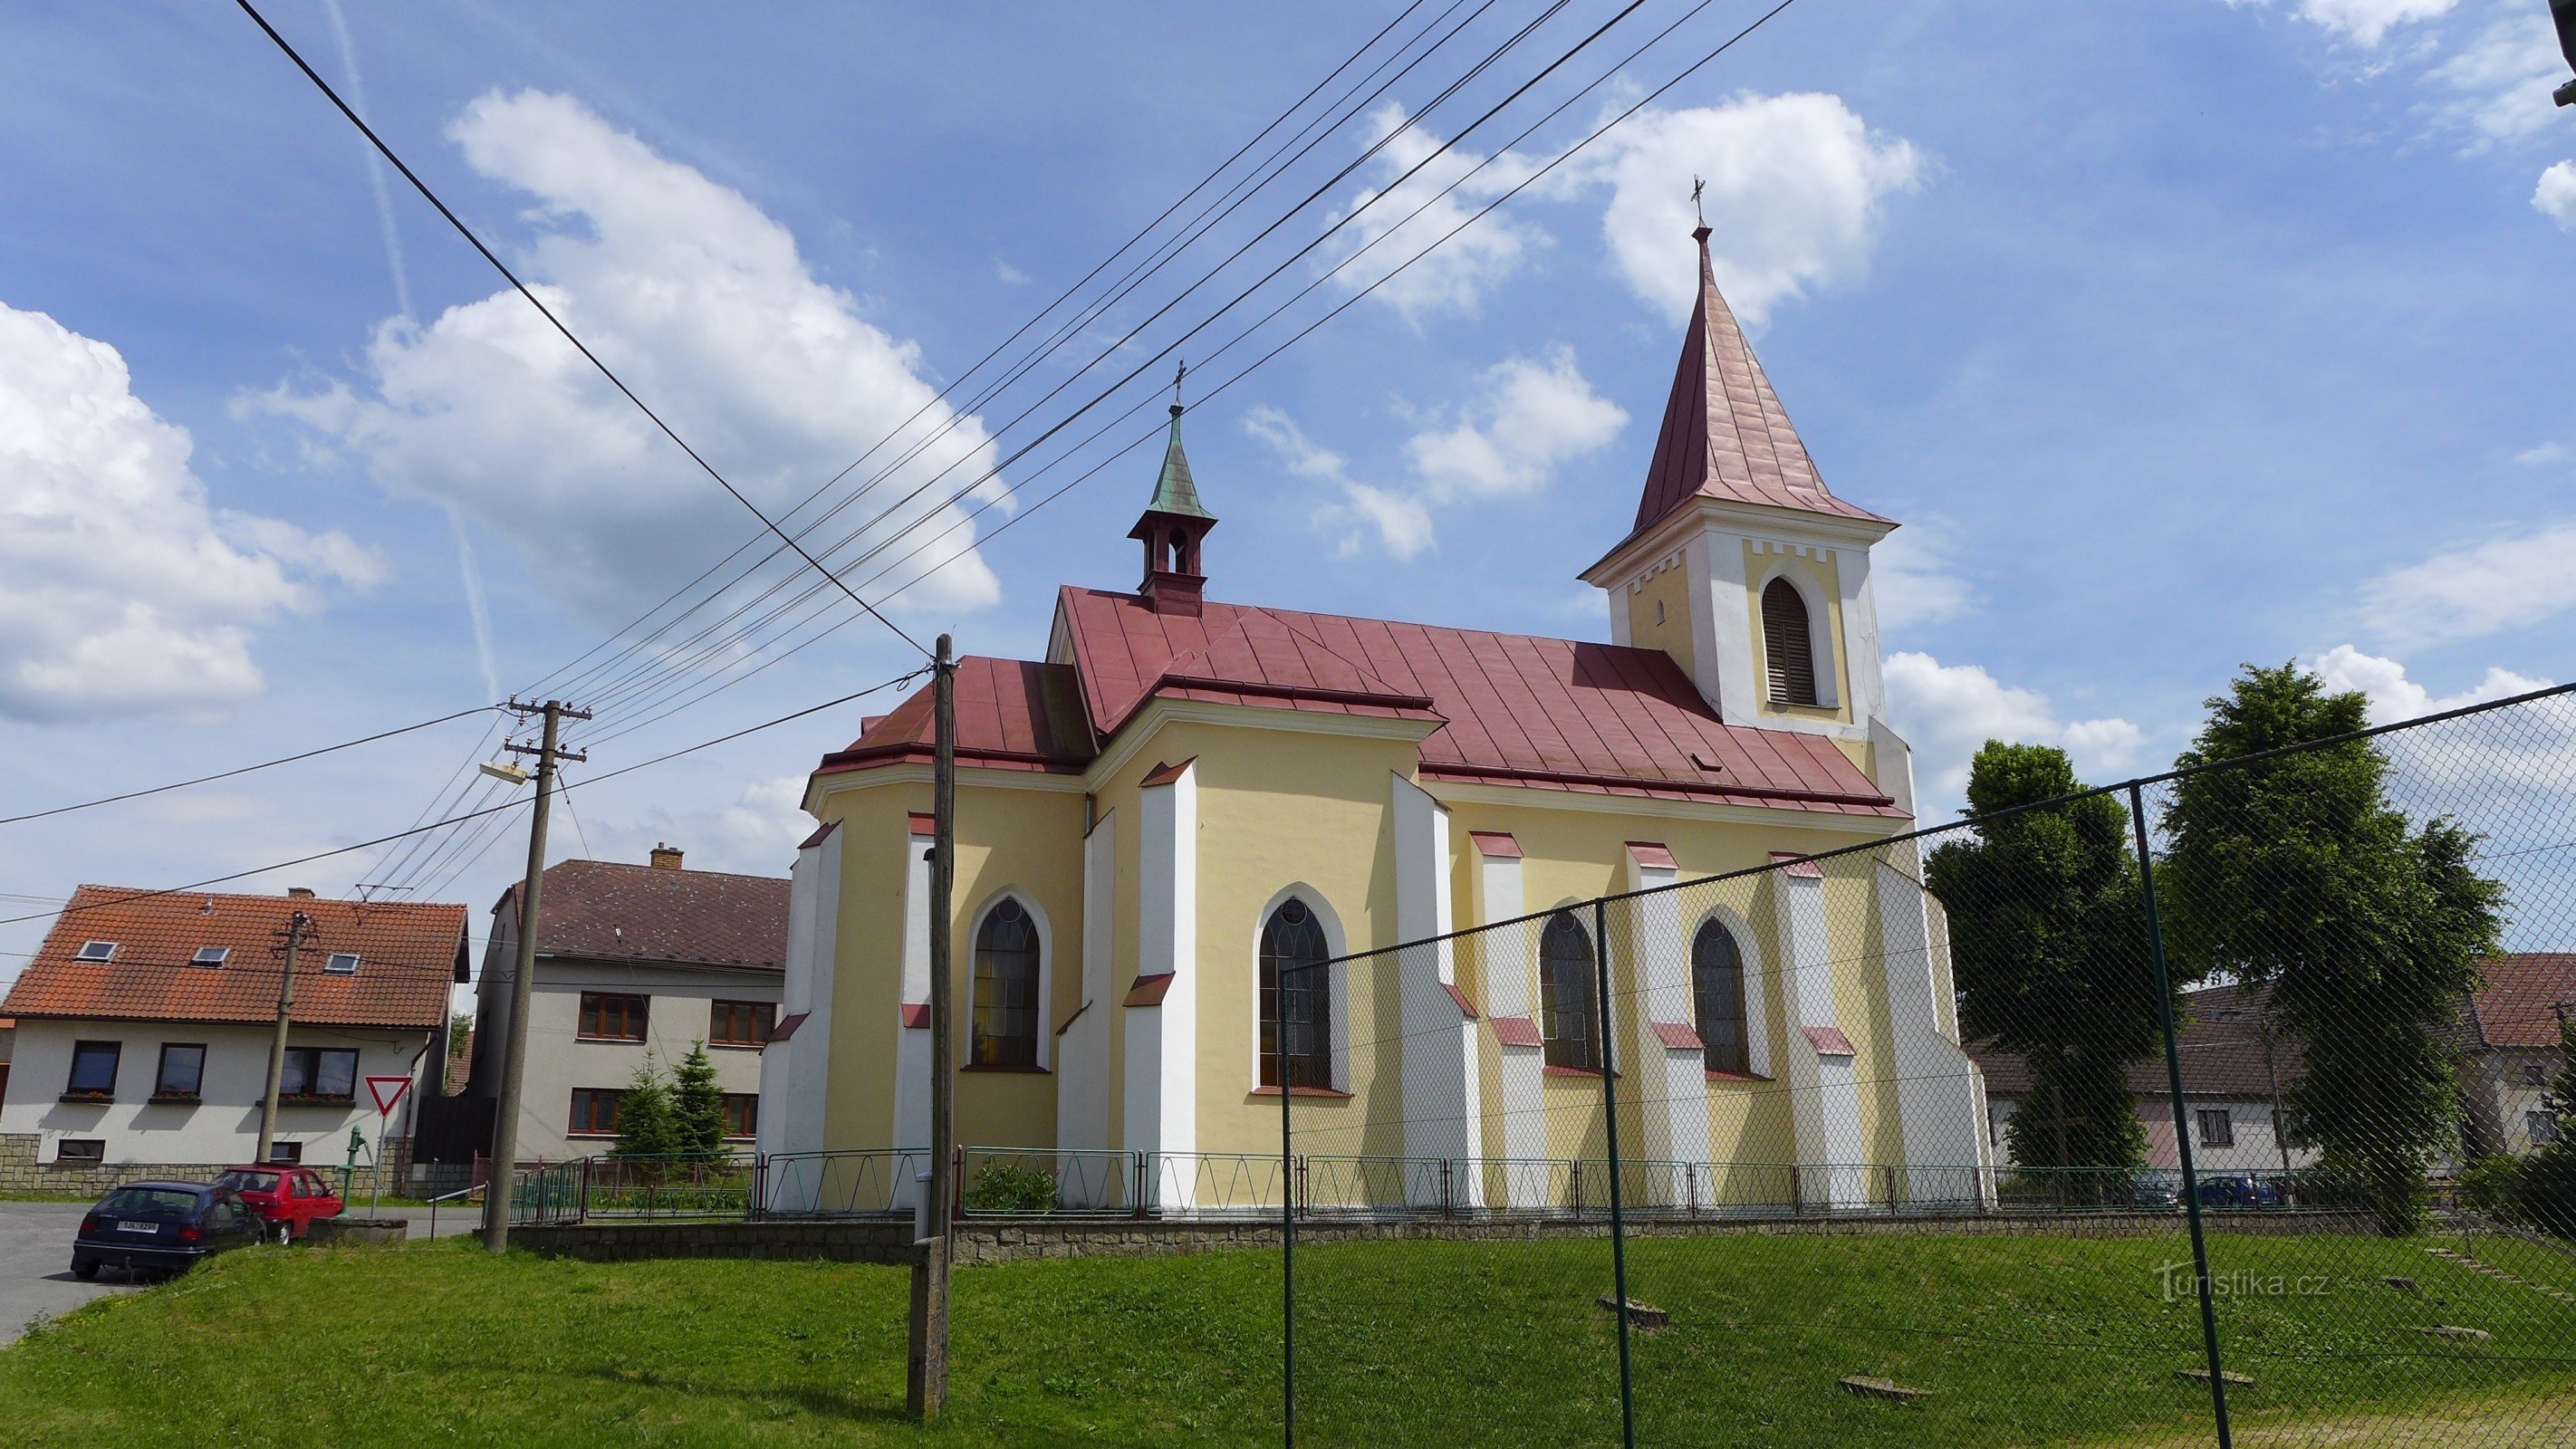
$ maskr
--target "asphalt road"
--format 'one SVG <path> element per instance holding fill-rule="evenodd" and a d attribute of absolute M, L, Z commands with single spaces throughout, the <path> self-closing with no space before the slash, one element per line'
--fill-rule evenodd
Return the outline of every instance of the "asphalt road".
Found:
<path fill-rule="evenodd" d="M 82 1283 L 69 1272 L 70 1246 L 86 1204 L 0 1202 L 0 1347 L 15 1341 L 34 1320 L 61 1315 L 103 1294 L 131 1291 L 138 1285 L 127 1283 L 117 1269 L 105 1269 L 95 1281 Z M 467 1204 L 442 1206 L 437 1213 L 437 1237 L 446 1238 L 474 1231 L 480 1222 L 476 1208 Z M 407 1219 L 414 1239 L 429 1236 L 430 1209 L 387 1207 L 379 1215 Z"/>
<path fill-rule="evenodd" d="M 0 1346 L 15 1341 L 35 1320 L 57 1316 L 106 1293 L 132 1291 L 115 1270 L 104 1270 L 98 1280 L 86 1283 L 74 1279 L 69 1271 L 70 1247 L 85 1206 L 79 1203 L 0 1203 Z"/>

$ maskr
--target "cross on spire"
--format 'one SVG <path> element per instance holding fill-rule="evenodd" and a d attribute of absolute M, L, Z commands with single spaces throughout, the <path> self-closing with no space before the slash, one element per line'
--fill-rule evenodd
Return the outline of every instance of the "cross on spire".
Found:
<path fill-rule="evenodd" d="M 1176 371 L 1173 383 L 1173 401 L 1170 409 L 1175 417 L 1184 411 L 1182 400 L 1182 385 L 1187 369 L 1185 359 L 1176 359 Z"/>
<path fill-rule="evenodd" d="M 1703 179 L 1695 175 L 1692 182 L 1691 197 L 1697 217 L 1698 225 L 1706 226 L 1702 200 L 1705 184 Z"/>

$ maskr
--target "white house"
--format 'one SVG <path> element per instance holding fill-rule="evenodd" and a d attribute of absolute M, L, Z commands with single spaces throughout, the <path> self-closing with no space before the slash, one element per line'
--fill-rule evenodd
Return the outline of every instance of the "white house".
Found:
<path fill-rule="evenodd" d="M 302 890 L 282 896 L 151 893 L 85 884 L 77 892 L 0 1008 L 16 1020 L 8 1094 L 0 1106 L 0 1189 L 31 1187 L 76 1191 L 143 1175 L 200 1177 L 251 1158 L 256 1147 L 290 931 L 296 938 L 290 1017 L 273 1159 L 340 1164 L 356 1131 L 362 1159 L 383 1163 L 389 1184 L 401 1182 L 419 1083 L 443 1064 L 449 990 L 466 969 L 465 906 L 324 900 Z M 395 1113 L 381 1118 L 365 1084 L 370 1076 L 411 1080 Z"/>

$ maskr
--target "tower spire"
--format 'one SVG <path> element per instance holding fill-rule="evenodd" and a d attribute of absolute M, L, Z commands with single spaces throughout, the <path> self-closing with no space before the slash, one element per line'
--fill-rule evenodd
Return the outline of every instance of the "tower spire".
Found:
<path fill-rule="evenodd" d="M 1704 497 L 1867 519 L 1876 516 L 1834 497 L 1827 489 L 1717 285 L 1708 242 L 1713 233 L 1703 218 L 1691 233 L 1698 252 L 1699 288 L 1631 534 L 1645 531 L 1695 498 Z M 1700 206 L 1704 183 L 1694 179 L 1694 209 Z"/>
<path fill-rule="evenodd" d="M 1181 423 L 1185 411 L 1181 390 L 1186 373 L 1185 361 L 1176 369 L 1166 450 L 1152 495 L 1129 536 L 1144 542 L 1146 567 L 1138 591 L 1156 611 L 1198 615 L 1204 581 L 1200 543 L 1218 521 L 1201 503 L 1183 446 Z"/>

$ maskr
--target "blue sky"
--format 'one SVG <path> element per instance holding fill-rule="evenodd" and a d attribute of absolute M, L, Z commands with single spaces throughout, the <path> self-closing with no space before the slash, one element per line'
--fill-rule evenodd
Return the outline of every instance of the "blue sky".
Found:
<path fill-rule="evenodd" d="M 2576 315 L 2576 114 L 2547 104 L 2558 63 L 2538 0 L 2117 0 L 2060 8 L 1807 0 L 1190 416 L 1218 597 L 1599 639 L 1605 614 L 1573 576 L 1625 531 L 1670 375 L 1690 274 L 1687 181 L 1709 176 L 1720 276 L 1832 488 L 1908 525 L 1888 547 L 1891 692 L 1935 797 L 1988 732 L 2065 743 L 2101 779 L 2168 761 L 2239 661 L 2310 658 L 2396 715 L 2576 673 L 2576 411 L 2567 406 Z M 380 197 L 360 140 L 229 6 L 16 7 L 0 62 L 0 510 L 0 770 L 9 814 L 236 764 L 465 708 L 545 677 L 758 529 L 578 363 L 397 178 Z M 355 70 L 378 127 L 717 466 L 773 510 L 819 486 L 1251 137 L 1401 7 L 547 5 L 275 0 L 269 15 L 336 84 Z M 1368 112 L 1341 121 L 1279 182 L 897 475 L 941 498 L 1354 209 L 1616 7 L 1575 3 L 1410 129 L 1434 87 L 1541 7 L 1497 3 Z M 347 844 L 411 825 L 487 742 L 471 720 L 290 769 L 0 831 L 0 915 L 37 914 L 79 882 L 169 885 Z M 1644 58 L 1577 96 L 1684 0 L 1659 0 L 1189 344 L 1193 402 L 1282 331 L 1209 358 L 1236 326 L 1313 281 L 1293 327 L 1530 173 L 1759 12 L 1714 2 Z M 1097 416 L 1138 411 L 1062 469 L 1016 464 L 965 497 L 979 544 L 889 606 L 904 628 L 986 654 L 1037 654 L 1057 582 L 1129 586 L 1150 446 L 1002 532 L 991 528 L 1157 422 L 1162 362 Z M 632 859 L 661 838 L 714 868 L 783 870 L 801 775 L 872 703 L 575 793 L 556 851 Z M 910 652 L 864 619 L 663 720 L 632 690 L 590 731 L 599 772 L 893 677 Z M 365 852 L 254 879 L 254 889 L 400 878 L 482 912 L 517 866 L 515 828 L 426 859 Z M 1026 423 L 1011 417 L 1390 132 L 1382 152 Z M 1421 178 L 1460 187 L 1332 280 L 1320 274 L 1427 197 Z M 731 679 L 759 656 L 663 669 L 663 692 Z M 0 952 L 32 947 L 30 923 L 0 927 Z"/>

